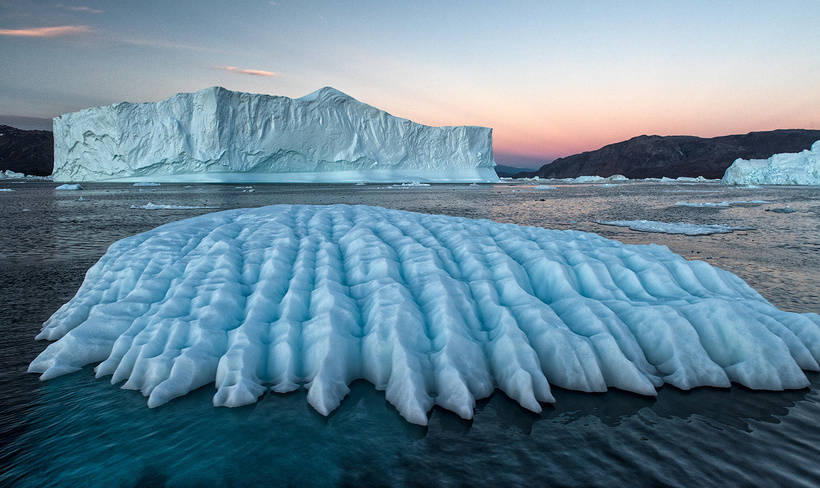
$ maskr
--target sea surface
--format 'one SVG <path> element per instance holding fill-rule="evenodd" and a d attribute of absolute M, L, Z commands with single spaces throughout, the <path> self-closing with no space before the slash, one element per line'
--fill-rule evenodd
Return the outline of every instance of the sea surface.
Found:
<path fill-rule="evenodd" d="M 212 387 L 207 386 L 154 410 L 146 407 L 145 397 L 94 378 L 92 368 L 44 382 L 25 372 L 29 362 L 47 345 L 33 340 L 45 320 L 77 291 L 86 271 L 114 241 L 176 220 L 218 210 L 283 203 L 314 204 L 363 204 L 553 228 L 590 231 L 627 243 L 660 243 L 689 259 L 700 259 L 738 274 L 776 306 L 795 312 L 820 312 L 820 188 L 745 188 L 706 184 L 621 183 L 616 186 L 555 184 L 554 190 L 519 184 L 400 187 L 389 185 L 166 185 L 139 188 L 128 184 L 84 184 L 81 191 L 55 191 L 53 183 L 0 180 L 0 187 L 16 190 L 0 193 L 0 486 L 242 486 L 247 485 L 354 486 L 616 486 L 820 486 L 820 374 L 809 373 L 810 388 L 785 392 L 762 392 L 736 387 L 726 390 L 704 388 L 686 392 L 665 385 L 653 399 L 614 390 L 599 395 L 553 389 L 556 403 L 537 415 L 524 410 L 500 392 L 479 403 L 474 420 L 467 422 L 444 410 L 433 409 L 427 428 L 409 424 L 367 382 L 357 382 L 339 409 L 326 418 L 309 408 L 303 391 L 283 395 L 269 393 L 254 405 L 232 409 L 211 407 Z M 638 232 L 595 222 L 637 219 L 744 227 L 748 230 L 698 237 Z M 771 203 L 712 208 L 675 206 L 676 202 L 717 202 L 763 200 Z M 146 209 L 147 203 L 201 208 Z M 795 213 L 772 212 L 788 205 Z"/>

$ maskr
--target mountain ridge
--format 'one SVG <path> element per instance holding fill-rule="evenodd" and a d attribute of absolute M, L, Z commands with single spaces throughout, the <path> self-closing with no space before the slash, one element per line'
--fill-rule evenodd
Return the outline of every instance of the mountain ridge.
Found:
<path fill-rule="evenodd" d="M 738 158 L 749 159 L 765 159 L 777 153 L 798 152 L 809 148 L 815 140 L 820 140 L 820 130 L 798 129 L 777 129 L 770 131 L 760 131 L 707 138 L 682 135 L 665 136 L 653 135 L 640 135 L 627 140 L 607 145 L 599 149 L 556 159 L 534 171 L 517 173 L 514 177 L 571 178 L 582 176 L 600 176 L 605 177 L 621 174 L 629 178 L 690 177 L 721 178 L 726 169 Z"/>

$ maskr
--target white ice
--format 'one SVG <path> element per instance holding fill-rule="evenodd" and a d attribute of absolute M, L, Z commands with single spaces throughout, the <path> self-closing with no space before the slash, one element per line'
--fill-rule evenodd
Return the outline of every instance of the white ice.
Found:
<path fill-rule="evenodd" d="M 811 148 L 798 153 L 786 153 L 776 154 L 767 159 L 754 159 L 750 160 L 738 159 L 726 170 L 722 179 L 724 184 L 745 185 L 820 185 L 820 140 L 813 144 Z"/>
<path fill-rule="evenodd" d="M 361 102 L 329 86 L 300 98 L 242 93 L 214 87 L 191 93 L 181 93 L 157 103 L 122 103 L 65 114 L 54 119 L 55 160 L 53 178 L 57 181 L 179 182 L 226 183 L 252 182 L 351 183 L 366 181 L 391 183 L 404 181 L 451 182 L 499 181 L 493 167 L 492 129 L 478 126 L 430 127 L 400 118 Z"/>
<path fill-rule="evenodd" d="M 14 190 L 15 189 L 5 188 L 0 188 L 0 192 L 13 192 Z"/>
<path fill-rule="evenodd" d="M 266 391 L 286 392 L 306 387 L 308 403 L 325 416 L 339 406 L 352 381 L 363 378 L 385 392 L 386 399 L 410 422 L 424 425 L 434 404 L 471 419 L 476 401 L 499 389 L 527 409 L 538 412 L 543 402 L 552 402 L 551 386 L 596 393 L 612 387 L 651 396 L 665 383 L 684 389 L 700 386 L 728 387 L 732 381 L 756 389 L 802 388 L 810 384 L 802 370 L 817 371 L 820 357 L 820 315 L 781 312 L 735 275 L 700 261 L 688 261 L 659 245 L 627 245 L 590 233 L 546 229 L 361 206 L 275 206 L 217 212 L 175 222 L 116 242 L 88 272 L 77 294 L 48 320 L 37 338 L 54 341 L 28 367 L 46 380 L 97 362 L 96 375 L 147 395 L 150 408 L 215 382 L 214 406 L 238 406 L 253 403 Z"/>
<path fill-rule="evenodd" d="M 0 180 L 7 179 L 23 180 L 46 181 L 50 181 L 52 177 L 48 176 L 39 176 L 27 175 L 22 173 L 18 173 L 10 170 L 6 170 L 4 171 L 0 171 Z"/>
<path fill-rule="evenodd" d="M 427 187 L 431 186 L 430 184 L 426 183 L 422 183 L 418 181 L 413 181 L 409 182 L 403 182 L 399 184 L 395 185 L 390 185 L 393 187 Z"/>
<path fill-rule="evenodd" d="M 745 205 L 768 204 L 773 202 L 762 200 L 734 200 L 732 201 L 710 202 L 691 202 L 679 201 L 675 203 L 675 206 L 702 208 L 725 208 L 734 205 Z"/>
<path fill-rule="evenodd" d="M 63 191 L 74 190 L 81 190 L 83 189 L 81 185 L 77 184 L 63 184 L 56 187 L 55 190 Z"/>
<path fill-rule="evenodd" d="M 133 204 L 130 208 L 135 209 L 157 210 L 168 209 L 204 209 L 213 208 L 215 207 L 203 206 L 175 205 L 171 204 L 155 204 L 151 202 L 146 203 L 148 204 L 138 206 Z"/>
<path fill-rule="evenodd" d="M 696 224 L 681 222 L 664 222 L 644 220 L 618 220 L 614 221 L 598 221 L 599 224 L 612 226 L 625 227 L 635 231 L 674 234 L 681 234 L 693 236 L 723 233 L 730 233 L 736 230 L 749 230 L 749 227 L 733 227 L 717 224 Z"/>

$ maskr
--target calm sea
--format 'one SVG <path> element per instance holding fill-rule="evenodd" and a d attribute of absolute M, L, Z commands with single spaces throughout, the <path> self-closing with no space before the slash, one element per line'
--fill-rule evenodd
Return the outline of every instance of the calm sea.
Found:
<path fill-rule="evenodd" d="M 43 383 L 24 370 L 46 344 L 33 341 L 43 321 L 74 294 L 88 269 L 114 241 L 168 222 L 216 210 L 282 203 L 319 204 L 363 204 L 555 228 L 591 231 L 628 243 L 661 243 L 687 258 L 704 260 L 738 274 L 778 307 L 799 312 L 820 312 L 820 188 L 726 188 L 715 184 L 677 185 L 630 183 L 603 188 L 598 185 L 572 185 L 545 191 L 522 185 L 436 185 L 427 187 L 300 185 L 164 185 L 157 187 L 87 184 L 84 190 L 57 192 L 51 183 L 1 182 L 0 187 L 16 190 L 0 193 L 0 486 L 157 486 L 250 485 L 336 486 L 340 485 L 537 486 L 557 485 L 818 486 L 820 477 L 820 374 L 810 374 L 811 388 L 786 392 L 757 392 L 738 387 L 727 390 L 706 389 L 684 392 L 665 386 L 654 399 L 612 390 L 602 395 L 555 390 L 556 404 L 534 416 L 500 393 L 479 403 L 473 422 L 436 408 L 426 428 L 406 423 L 371 385 L 359 381 L 339 409 L 326 419 L 308 407 L 304 392 L 265 395 L 256 405 L 234 409 L 211 407 L 212 387 L 203 388 L 157 409 L 148 409 L 141 395 L 93 378 L 92 368 Z M 596 220 L 638 219 L 754 227 L 729 234 L 695 237 L 643 233 L 596 224 Z M 716 202 L 732 200 L 765 200 L 773 203 L 722 208 L 676 207 L 675 202 Z M 212 208 L 157 210 L 137 208 L 148 203 Z M 798 212 L 786 214 L 770 211 L 788 205 Z"/>

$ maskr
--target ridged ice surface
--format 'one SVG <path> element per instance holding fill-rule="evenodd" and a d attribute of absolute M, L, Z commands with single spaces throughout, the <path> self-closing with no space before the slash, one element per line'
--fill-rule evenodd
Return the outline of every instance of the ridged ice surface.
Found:
<path fill-rule="evenodd" d="M 747 185 L 752 184 L 779 185 L 820 185 L 820 141 L 816 141 L 811 148 L 797 153 L 784 153 L 776 154 L 767 159 L 737 159 L 725 172 L 721 182 L 725 184 Z"/>
<path fill-rule="evenodd" d="M 329 86 L 301 98 L 243 93 L 214 87 L 191 93 L 182 93 L 156 103 L 122 103 L 66 114 L 54 119 L 55 157 L 53 179 L 58 181 L 239 182 L 387 182 L 420 181 L 456 182 L 499 181 L 493 169 L 492 129 L 473 126 L 431 127 L 400 118 L 361 102 Z"/>
<path fill-rule="evenodd" d="M 775 308 L 737 276 L 701 261 L 688 261 L 659 245 L 625 245 L 590 233 L 554 230 L 361 206 L 275 206 L 212 213 L 176 222 L 116 242 L 88 272 L 79 292 L 47 321 L 38 339 L 55 340 L 29 366 L 46 380 L 97 362 L 96 374 L 144 393 L 151 408 L 207 384 L 215 383 L 214 406 L 238 406 L 255 402 L 268 389 L 281 393 L 305 387 L 309 403 L 324 415 L 338 407 L 353 380 L 363 378 L 375 385 L 408 421 L 425 425 L 428 412 L 435 404 L 470 419 L 476 402 L 498 388 L 529 410 L 540 411 L 542 402 L 553 402 L 550 385 L 595 393 L 613 387 L 651 396 L 664 382 L 685 389 L 706 385 L 726 388 L 733 381 L 752 388 L 778 390 L 808 386 L 803 370 L 817 370 L 820 357 L 820 315 L 783 312 Z"/>

